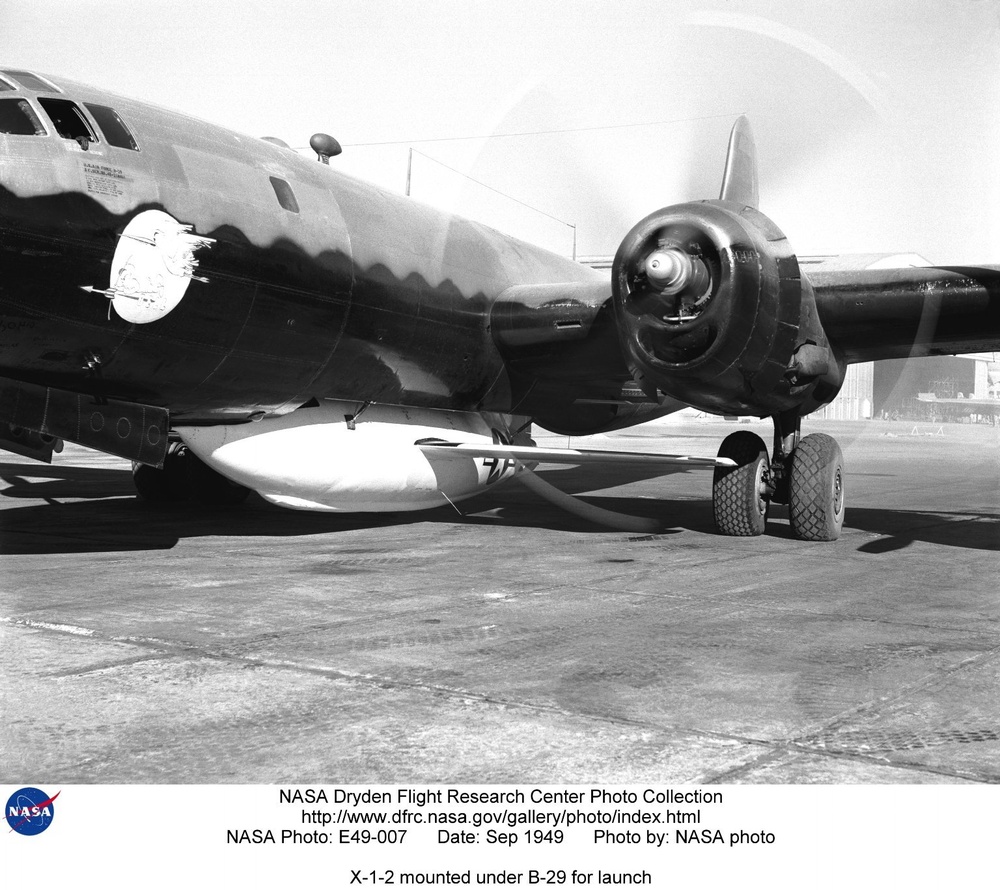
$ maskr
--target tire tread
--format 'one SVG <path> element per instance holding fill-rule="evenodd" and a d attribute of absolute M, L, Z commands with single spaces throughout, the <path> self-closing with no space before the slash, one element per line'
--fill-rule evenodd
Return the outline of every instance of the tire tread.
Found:
<path fill-rule="evenodd" d="M 793 454 L 792 463 L 789 508 L 789 518 L 795 536 L 802 540 L 817 541 L 833 541 L 839 536 L 842 519 L 838 522 L 829 495 L 831 467 L 839 466 L 843 481 L 843 460 L 841 450 L 835 439 L 823 433 L 816 433 L 803 438 Z"/>
<path fill-rule="evenodd" d="M 747 431 L 738 431 L 725 438 L 718 456 L 732 458 L 736 463 L 737 467 L 716 469 L 713 482 L 713 510 L 716 527 L 721 534 L 740 537 L 760 536 L 763 532 L 766 519 L 760 516 L 756 503 L 757 494 L 754 490 L 756 475 L 756 463 L 761 454 L 767 459 L 766 446 L 758 435 Z"/>

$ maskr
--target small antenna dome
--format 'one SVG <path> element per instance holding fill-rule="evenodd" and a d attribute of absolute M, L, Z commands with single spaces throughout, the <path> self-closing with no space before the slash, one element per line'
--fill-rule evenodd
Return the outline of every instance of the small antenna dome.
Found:
<path fill-rule="evenodd" d="M 338 155 L 343 151 L 338 141 L 330 135 L 323 133 L 316 133 L 309 140 L 310 147 L 316 152 L 319 161 L 323 163 L 328 163 L 330 158 Z"/>

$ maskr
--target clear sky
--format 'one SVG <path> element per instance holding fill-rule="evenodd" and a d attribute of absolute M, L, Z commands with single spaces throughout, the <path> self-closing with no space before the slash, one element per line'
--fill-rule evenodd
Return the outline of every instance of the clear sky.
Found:
<path fill-rule="evenodd" d="M 991 0 L 896 0 L 861 2 L 678 0 L 428 2 L 255 0 L 0 0 L 0 64 L 60 74 L 169 106 L 253 135 L 273 135 L 304 147 L 313 131 L 329 131 L 346 146 L 337 166 L 402 192 L 410 147 L 415 148 L 412 194 L 568 254 L 573 240 L 570 228 L 493 194 L 434 163 L 427 155 L 578 227 L 580 254 L 611 254 L 633 222 L 660 206 L 718 195 L 728 131 L 739 112 L 750 114 L 761 163 L 761 208 L 784 230 L 799 253 L 870 251 L 918 252 L 937 262 L 1000 262 L 1000 2 Z M 572 129 L 543 135 L 448 141 L 419 140 Z"/>

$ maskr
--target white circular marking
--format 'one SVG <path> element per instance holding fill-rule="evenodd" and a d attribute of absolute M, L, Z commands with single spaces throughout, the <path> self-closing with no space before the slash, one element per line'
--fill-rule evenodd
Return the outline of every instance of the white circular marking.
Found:
<path fill-rule="evenodd" d="M 209 246 L 214 240 L 190 234 L 192 226 L 183 225 L 168 214 L 158 210 L 147 210 L 134 217 L 125 228 L 119 240 L 112 262 L 110 287 L 108 293 L 117 314 L 126 321 L 143 324 L 158 320 L 175 308 L 184 296 L 198 266 L 195 251 Z"/>

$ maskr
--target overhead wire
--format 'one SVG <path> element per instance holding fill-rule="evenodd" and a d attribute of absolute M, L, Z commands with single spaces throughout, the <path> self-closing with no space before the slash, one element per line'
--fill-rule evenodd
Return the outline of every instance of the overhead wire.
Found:
<path fill-rule="evenodd" d="M 421 156 L 485 188 L 510 200 L 559 223 L 575 229 L 575 225 L 552 215 L 496 188 L 485 183 L 419 150 L 413 149 L 413 153 Z"/>
<path fill-rule="evenodd" d="M 454 136 L 367 142 L 343 143 L 344 147 L 369 147 L 454 141 L 466 141 L 501 138 L 512 138 L 585 132 L 607 131 L 685 123 L 724 118 L 734 118 L 745 112 L 729 112 L 717 114 L 633 123 L 541 130 Z"/>
<path fill-rule="evenodd" d="M 412 144 L 420 144 L 507 138 L 516 138 L 575 133 L 609 131 L 678 124 L 725 118 L 731 119 L 745 112 L 729 112 L 708 115 L 641 122 L 528 131 L 411 139 L 365 142 L 342 143 L 343 147 L 374 147 L 398 145 L 409 145 L 411 153 L 417 154 L 438 165 L 528 209 L 574 230 L 574 241 L 573 254 L 575 260 L 576 248 L 576 225 L 552 215 L 488 184 L 419 150 L 412 148 Z M 301 151 L 307 147 L 297 147 L 292 150 Z"/>

